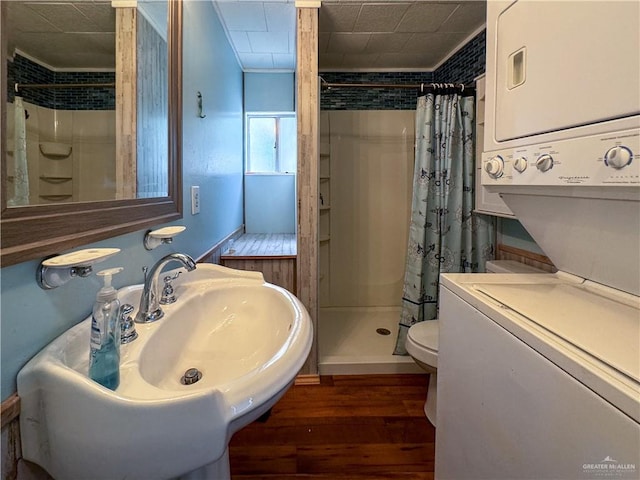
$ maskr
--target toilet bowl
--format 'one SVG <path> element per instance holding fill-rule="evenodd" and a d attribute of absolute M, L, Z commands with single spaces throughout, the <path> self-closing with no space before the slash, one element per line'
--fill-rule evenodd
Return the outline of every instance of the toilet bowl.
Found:
<path fill-rule="evenodd" d="M 407 351 L 414 361 L 430 375 L 426 400 L 424 407 L 425 414 L 432 425 L 436 426 L 437 371 L 439 328 L 439 321 L 435 319 L 421 322 L 411 326 L 408 332 L 405 345 Z M 504 260 L 486 261 L 486 273 L 548 273 L 517 261 Z"/>
<path fill-rule="evenodd" d="M 439 333 L 439 320 L 431 320 L 418 323 L 412 326 L 408 332 L 405 345 L 408 353 L 418 365 L 430 374 L 426 401 L 424 407 L 425 416 L 436 427 L 437 372 L 438 347 Z"/>

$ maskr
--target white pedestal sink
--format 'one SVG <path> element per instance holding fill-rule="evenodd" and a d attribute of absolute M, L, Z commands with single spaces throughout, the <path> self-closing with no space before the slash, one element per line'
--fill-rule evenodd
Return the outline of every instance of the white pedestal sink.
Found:
<path fill-rule="evenodd" d="M 121 346 L 121 382 L 116 391 L 108 390 L 88 378 L 90 318 L 71 328 L 36 355 L 20 372 L 17 380 L 21 406 L 20 419 L 23 457 L 44 467 L 54 478 L 129 479 L 219 479 L 230 478 L 227 445 L 234 433 L 267 411 L 288 389 L 309 353 L 313 337 L 311 319 L 297 298 L 282 288 L 266 283 L 260 273 L 240 271 L 209 264 L 200 264 L 195 271 L 182 274 L 174 284 L 178 298 L 175 304 L 163 306 L 165 317 L 152 324 L 137 324 L 138 340 Z M 138 306 L 142 285 L 120 289 L 120 302 Z M 189 368 L 197 368 L 203 375 L 199 381 L 190 385 L 181 384 L 182 377 Z"/>

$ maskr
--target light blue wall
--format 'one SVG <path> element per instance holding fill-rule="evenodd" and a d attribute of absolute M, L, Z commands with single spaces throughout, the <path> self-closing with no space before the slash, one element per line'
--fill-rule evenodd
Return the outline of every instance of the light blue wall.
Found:
<path fill-rule="evenodd" d="M 242 72 L 229 45 L 211 2 L 189 0 L 184 3 L 184 81 L 183 168 L 184 190 L 184 219 L 173 223 L 186 226 L 187 230 L 176 238 L 173 244 L 159 247 L 149 253 L 142 245 L 144 230 L 90 245 L 94 247 L 118 247 L 121 253 L 98 265 L 98 269 L 122 266 L 126 269 L 114 278 L 115 287 L 142 282 L 142 265 L 151 265 L 167 253 L 178 251 L 198 257 L 243 223 L 242 195 L 243 122 L 242 113 Z M 0 317 L 1 373 L 0 395 L 3 401 L 16 390 L 15 379 L 18 371 L 34 354 L 60 334 L 89 315 L 99 284 L 95 275 L 85 279 L 75 279 L 63 287 L 50 291 L 41 290 L 34 281 L 38 260 L 3 268 L 0 272 L 1 304 Z M 202 212 L 194 217 L 190 213 L 190 185 L 200 185 Z M 206 119 L 197 118 L 196 91 L 203 93 Z"/>
<path fill-rule="evenodd" d="M 245 177 L 245 228 L 247 233 L 295 233 L 296 221 L 295 209 L 296 179 L 294 175 L 251 174 Z"/>
<path fill-rule="evenodd" d="M 505 245 L 544 255 L 546 255 L 529 234 L 518 220 L 514 219 L 497 217 L 498 219 L 498 231 L 500 235 L 500 242 Z"/>
<path fill-rule="evenodd" d="M 247 233 L 295 233 L 295 207 L 296 201 L 295 176 L 289 175 L 247 175 L 245 179 L 245 229 Z M 295 112 L 294 91 L 294 73 L 252 73 L 246 72 L 244 76 L 244 103 L 246 112 Z"/>
<path fill-rule="evenodd" d="M 294 73 L 252 73 L 246 72 L 244 76 L 245 110 L 248 112 L 291 112 L 295 111 L 294 91 Z"/>

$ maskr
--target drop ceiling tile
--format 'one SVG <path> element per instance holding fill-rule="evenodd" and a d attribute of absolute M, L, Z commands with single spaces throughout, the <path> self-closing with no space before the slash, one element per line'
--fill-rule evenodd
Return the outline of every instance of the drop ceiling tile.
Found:
<path fill-rule="evenodd" d="M 269 69 L 274 68 L 273 63 L 272 54 L 245 53 L 239 53 L 238 55 L 241 63 L 244 68 Z"/>
<path fill-rule="evenodd" d="M 295 30 L 296 26 L 296 13 L 294 4 L 280 3 L 265 3 L 264 8 L 268 31 L 286 31 Z"/>
<path fill-rule="evenodd" d="M 102 68 L 111 69 L 115 68 L 115 33 L 98 33 L 94 34 L 76 33 L 71 34 L 55 33 L 20 33 L 15 38 L 16 43 L 21 46 L 24 52 L 52 67 L 61 69 L 80 68 Z"/>
<path fill-rule="evenodd" d="M 352 32 L 360 10 L 360 4 L 348 4 L 342 5 L 333 3 L 325 4 L 323 3 L 320 9 L 319 16 L 319 32 Z"/>
<path fill-rule="evenodd" d="M 56 3 L 31 3 L 30 8 L 45 18 L 61 30 L 67 32 L 91 32 L 96 27 L 87 17 L 78 14 L 78 10 L 76 10 L 72 4 Z"/>
<path fill-rule="evenodd" d="M 411 33 L 397 33 L 393 34 L 387 33 L 378 33 L 376 34 L 372 34 L 365 50 L 366 53 L 402 53 L 403 48 L 412 35 Z"/>
<path fill-rule="evenodd" d="M 283 31 L 281 32 L 246 32 L 251 46 L 251 51 L 254 53 L 272 53 L 289 54 L 289 40 L 287 32 Z"/>
<path fill-rule="evenodd" d="M 376 63 L 379 56 L 378 54 L 345 54 L 343 61 L 343 68 L 351 68 L 356 69 L 369 68 Z"/>
<path fill-rule="evenodd" d="M 323 53 L 327 52 L 330 38 L 331 37 L 331 33 L 319 33 L 318 40 L 318 51 L 319 53 Z"/>
<path fill-rule="evenodd" d="M 246 31 L 230 31 L 229 35 L 233 44 L 234 49 L 239 53 L 251 53 L 252 51 L 250 42 Z"/>
<path fill-rule="evenodd" d="M 296 54 L 296 48 L 297 40 L 296 42 L 297 34 L 295 26 L 290 32 L 289 30 L 289 53 Z"/>
<path fill-rule="evenodd" d="M 7 27 L 12 31 L 45 32 L 51 32 L 59 31 L 61 30 L 49 22 L 42 16 L 35 11 L 29 8 L 29 4 L 24 4 L 20 2 L 5 2 L 7 6 Z"/>
<path fill-rule="evenodd" d="M 344 54 L 337 54 L 327 53 L 320 56 L 319 61 L 319 69 L 326 71 L 330 71 L 332 69 L 337 69 L 341 68 L 343 64 Z"/>
<path fill-rule="evenodd" d="M 91 3 L 79 2 L 74 4 L 74 7 L 83 15 L 89 19 L 95 27 L 90 31 L 101 32 L 115 32 L 115 8 L 111 7 L 111 2 L 95 2 Z M 166 26 L 166 17 L 164 23 Z"/>
<path fill-rule="evenodd" d="M 391 32 L 395 31 L 399 21 L 402 19 L 410 4 L 406 3 L 390 4 L 368 4 L 364 3 L 362 7 L 359 15 L 354 26 L 354 32 Z"/>
<path fill-rule="evenodd" d="M 429 2 L 418 2 L 412 4 L 397 27 L 396 32 L 436 32 L 457 7 L 457 4 L 445 4 Z"/>
<path fill-rule="evenodd" d="M 252 31 L 256 32 L 261 31 L 267 31 L 266 19 L 262 2 L 223 2 L 218 4 L 223 18 L 221 19 L 224 23 L 229 31 L 238 30 Z"/>
<path fill-rule="evenodd" d="M 274 68 L 281 69 L 285 69 L 293 71 L 295 70 L 295 55 L 291 54 L 272 54 Z"/>
<path fill-rule="evenodd" d="M 404 49 L 405 53 L 415 53 L 436 52 L 442 59 L 466 38 L 466 33 L 415 33 L 406 44 Z"/>
<path fill-rule="evenodd" d="M 106 68 L 110 68 L 115 70 L 115 56 L 104 54 L 100 54 L 93 52 L 74 55 L 64 52 L 57 51 L 52 53 L 49 65 L 55 66 L 57 68 L 72 70 L 98 69 L 103 70 Z"/>
<path fill-rule="evenodd" d="M 396 68 L 400 70 L 407 69 L 417 69 L 432 70 L 439 61 L 440 59 L 440 53 L 435 51 L 431 52 L 426 52 L 418 54 L 405 53 L 397 54 L 390 54 L 386 53 L 380 54 L 375 64 L 370 66 L 388 69 L 391 68 Z"/>
<path fill-rule="evenodd" d="M 370 38 L 370 34 L 351 33 L 333 33 L 330 38 L 327 50 L 328 53 L 346 53 L 344 54 L 363 53 Z"/>
<path fill-rule="evenodd" d="M 106 33 L 98 32 L 100 33 L 82 34 L 78 34 L 79 41 L 85 42 L 90 47 L 91 51 L 111 54 L 115 55 L 115 49 L 116 41 L 115 32 L 104 32 Z"/>
<path fill-rule="evenodd" d="M 466 2 L 461 4 L 443 24 L 439 30 L 441 32 L 473 32 L 486 22 L 486 2 Z"/>

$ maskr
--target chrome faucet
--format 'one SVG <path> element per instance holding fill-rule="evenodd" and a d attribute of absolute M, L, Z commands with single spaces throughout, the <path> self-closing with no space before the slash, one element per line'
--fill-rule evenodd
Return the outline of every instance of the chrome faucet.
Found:
<path fill-rule="evenodd" d="M 153 322 L 163 317 L 164 313 L 159 305 L 158 294 L 158 279 L 163 268 L 172 261 L 176 261 L 182 264 L 189 272 L 196 268 L 196 263 L 189 255 L 178 253 L 172 253 L 159 260 L 149 271 L 145 273 L 145 279 L 144 286 L 140 302 L 140 306 L 135 318 L 135 323 L 148 323 Z"/>

